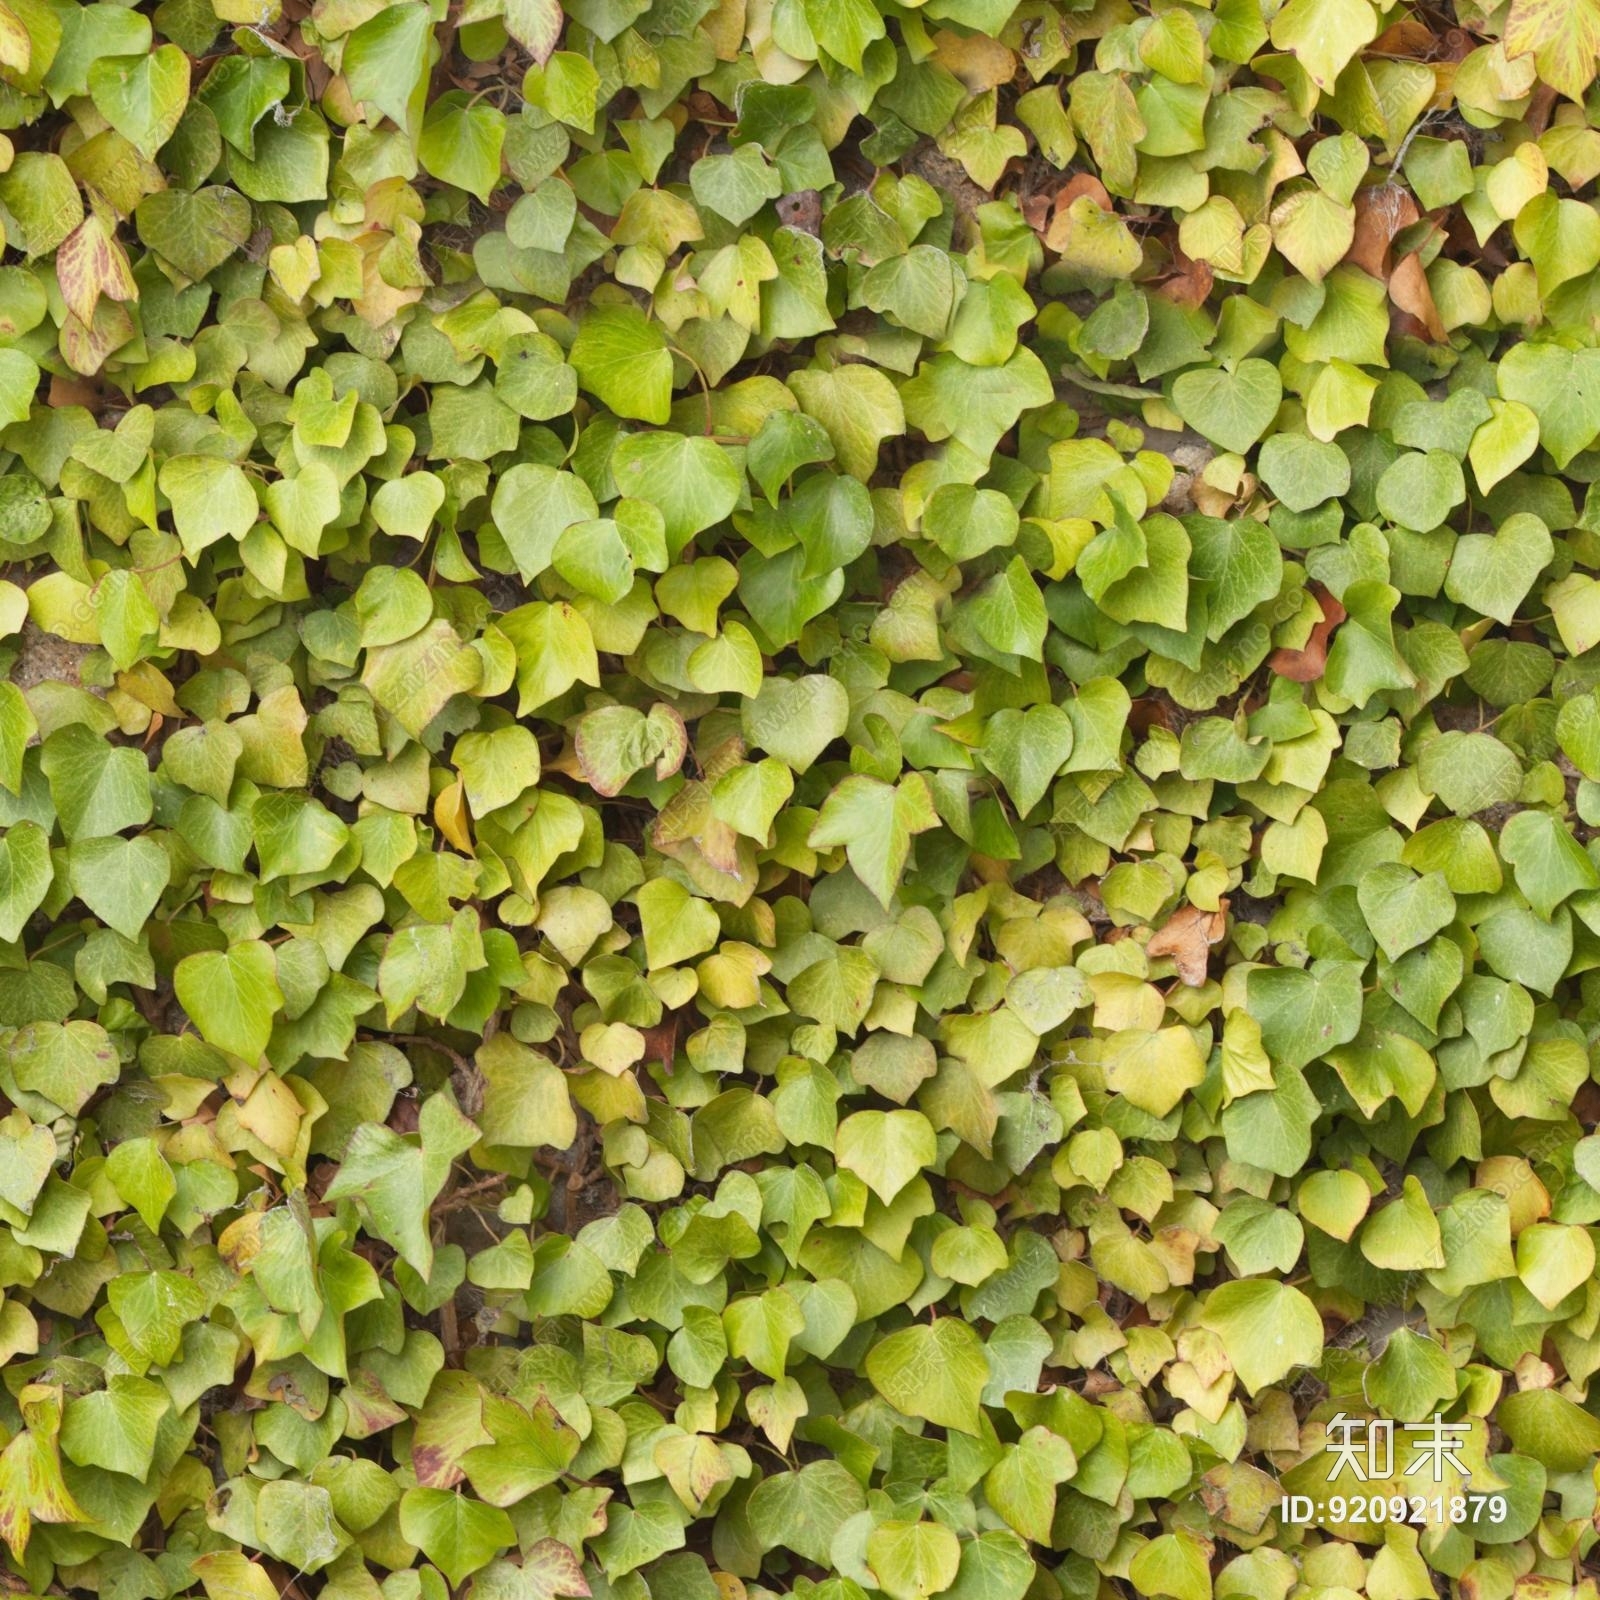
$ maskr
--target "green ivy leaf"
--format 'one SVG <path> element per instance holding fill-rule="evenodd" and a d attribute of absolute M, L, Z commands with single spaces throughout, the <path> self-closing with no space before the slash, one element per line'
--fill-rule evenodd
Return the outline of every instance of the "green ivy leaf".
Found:
<path fill-rule="evenodd" d="M 514 1527 L 505 1512 L 451 1490 L 417 1487 L 407 1490 L 399 1502 L 400 1531 L 409 1542 L 418 1545 L 454 1586 L 459 1584 L 516 1541 Z"/>
<path fill-rule="evenodd" d="M 1321 1320 L 1312 1303 L 1302 1292 L 1286 1284 L 1266 1279 L 1241 1279 L 1218 1286 L 1206 1296 L 1201 1313 L 1202 1324 L 1220 1337 L 1234 1370 L 1252 1395 L 1287 1376 L 1297 1366 L 1316 1367 L 1322 1359 L 1323 1335 Z"/>
<path fill-rule="evenodd" d="M 672 362 L 662 330 L 632 306 L 605 305 L 591 309 L 582 322 L 569 357 L 583 386 L 619 415 L 658 425 L 666 423 L 671 410 Z"/>
<path fill-rule="evenodd" d="M 812 847 L 844 845 L 850 866 L 887 909 L 909 856 L 913 836 L 939 825 L 927 781 L 913 772 L 894 785 L 859 774 L 844 779 L 827 798 L 809 838 Z"/>
<path fill-rule="evenodd" d="M 877 1342 L 867 1354 L 865 1372 L 880 1395 L 903 1414 L 965 1433 L 977 1434 L 980 1424 L 979 1400 L 990 1370 L 981 1339 L 970 1325 L 952 1316 L 900 1330 Z"/>
<path fill-rule="evenodd" d="M 225 951 L 204 951 L 182 958 L 173 977 L 178 998 L 206 1041 L 253 1064 L 266 1048 L 275 1014 L 285 1001 L 276 976 L 277 962 L 271 947 L 259 941 L 245 941 Z"/>
<path fill-rule="evenodd" d="M 176 44 L 166 43 L 147 53 L 130 56 L 105 55 L 92 62 L 88 74 L 88 89 L 99 113 L 147 159 L 152 160 L 175 132 L 188 100 L 190 83 L 190 62 Z"/>

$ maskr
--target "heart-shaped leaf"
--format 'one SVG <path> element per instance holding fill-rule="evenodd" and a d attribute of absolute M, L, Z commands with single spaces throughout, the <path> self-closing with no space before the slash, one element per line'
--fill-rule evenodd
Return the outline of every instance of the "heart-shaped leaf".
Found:
<path fill-rule="evenodd" d="M 135 223 L 140 239 L 191 280 L 200 280 L 242 248 L 250 235 L 250 203 L 236 191 L 219 185 L 192 192 L 171 187 L 146 196 L 136 207 Z"/>
<path fill-rule="evenodd" d="M 145 157 L 152 161 L 175 131 L 189 99 L 190 61 L 178 44 L 164 43 L 149 53 L 137 56 L 103 56 L 93 62 L 88 73 L 88 89 L 98 112 Z"/>
<path fill-rule="evenodd" d="M 1526 342 L 1514 345 L 1501 360 L 1497 374 L 1500 397 L 1526 405 L 1539 418 L 1540 440 L 1558 466 L 1564 468 L 1579 452 L 1588 448 L 1600 432 L 1600 349 L 1571 350 L 1559 344 Z"/>
<path fill-rule="evenodd" d="M 42 902 L 51 884 L 53 873 L 48 837 L 36 822 L 25 819 L 12 825 L 0 838 L 0 940 L 9 943 L 17 939 L 28 919 Z"/>
<path fill-rule="evenodd" d="M 784 761 L 797 772 L 806 773 L 828 745 L 845 734 L 849 716 L 849 698 L 844 686 L 830 676 L 810 675 L 793 680 L 771 677 L 764 679 L 758 693 L 743 703 L 742 724 L 746 738 L 753 744 Z"/>
<path fill-rule="evenodd" d="M 69 875 L 74 893 L 94 914 L 131 941 L 136 939 L 168 882 L 172 868 L 169 856 L 154 839 L 108 837 L 80 840 L 72 846 L 69 857 Z"/>
<path fill-rule="evenodd" d="M 340 497 L 338 482 L 331 468 L 319 461 L 311 461 L 294 476 L 281 478 L 266 486 L 263 497 L 270 518 L 289 546 L 304 555 L 314 557 L 319 553 L 323 531 L 339 515 Z"/>
<path fill-rule="evenodd" d="M 1530 513 L 1517 513 L 1508 518 L 1494 535 L 1470 534 L 1458 538 L 1444 585 L 1448 597 L 1508 626 L 1515 620 L 1518 608 L 1554 555 L 1554 543 L 1544 521 Z"/>
<path fill-rule="evenodd" d="M 244 472 L 235 463 L 209 456 L 183 455 L 170 457 L 162 468 L 158 480 L 162 492 L 171 501 L 173 521 L 186 553 L 192 557 L 223 538 L 242 540 L 255 524 L 259 510 L 256 494 Z"/>
<path fill-rule="evenodd" d="M 278 983 L 276 958 L 271 947 L 261 941 L 247 941 L 224 951 L 207 951 L 188 956 L 178 963 L 174 977 L 177 996 L 207 1042 L 254 1065 L 267 1045 L 275 1014 L 285 1000 Z"/>
<path fill-rule="evenodd" d="M 1065 711 L 1053 704 L 1022 709 L 1008 708 L 992 714 L 985 726 L 984 760 L 990 771 L 1003 782 L 1021 817 L 1028 815 L 1043 796 L 1052 780 L 1066 763 L 1073 749 L 1073 724 Z"/>
<path fill-rule="evenodd" d="M 1235 368 L 1202 368 L 1183 373 L 1172 383 L 1172 402 L 1186 424 L 1222 448 L 1241 453 L 1261 438 L 1271 424 L 1282 401 L 1283 387 L 1277 368 L 1268 361 L 1252 357 L 1239 362 Z"/>

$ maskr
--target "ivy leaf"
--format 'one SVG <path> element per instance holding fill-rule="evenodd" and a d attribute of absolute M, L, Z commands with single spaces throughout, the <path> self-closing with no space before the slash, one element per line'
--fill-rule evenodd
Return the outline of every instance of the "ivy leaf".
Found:
<path fill-rule="evenodd" d="M 1129 1565 L 1129 1577 L 1138 1593 L 1147 1596 L 1168 1596 L 1175 1600 L 1207 1600 L 1212 1591 L 1207 1545 L 1188 1530 L 1157 1535 L 1140 1548 Z"/>
<path fill-rule="evenodd" d="M 1581 1470 L 1600 1448 L 1600 1431 L 1593 1416 L 1557 1390 L 1528 1390 L 1506 1396 L 1495 1411 L 1496 1421 L 1505 1430 L 1518 1452 L 1533 1458 L 1557 1473 Z"/>
<path fill-rule="evenodd" d="M 1581 101 L 1594 78 L 1600 55 L 1600 7 L 1591 0 L 1514 0 L 1505 22 L 1504 41 L 1507 55 L 1518 56 L 1533 52 L 1539 76 L 1571 100 Z"/>
<path fill-rule="evenodd" d="M 947 254 L 931 246 L 914 245 L 909 251 L 873 265 L 863 277 L 858 291 L 862 305 L 889 317 L 902 326 L 934 339 L 943 339 L 948 332 L 962 284 Z"/>
<path fill-rule="evenodd" d="M 0 1537 L 19 1561 L 29 1545 L 33 1522 L 56 1524 L 85 1521 L 88 1515 L 70 1492 L 63 1477 L 57 1445 L 62 1413 L 62 1389 L 58 1386 L 31 1384 L 25 1386 L 18 1400 L 25 1426 L 11 1439 L 0 1456 Z"/>
<path fill-rule="evenodd" d="M 970 601 L 972 621 L 984 642 L 1000 652 L 1030 660 L 1041 660 L 1048 623 L 1043 600 L 1037 585 L 1022 558 L 1018 555 Z"/>
<path fill-rule="evenodd" d="M 1241 1279 L 1220 1285 L 1206 1296 L 1199 1316 L 1202 1324 L 1220 1337 L 1234 1370 L 1252 1395 L 1285 1377 L 1296 1366 L 1316 1367 L 1322 1359 L 1324 1329 L 1313 1304 L 1303 1293 L 1287 1284 L 1266 1279 Z"/>
<path fill-rule="evenodd" d="M 106 1157 L 106 1171 L 120 1196 L 135 1209 L 148 1228 L 155 1232 L 177 1192 L 175 1173 L 152 1138 L 134 1138 L 118 1143 Z"/>
<path fill-rule="evenodd" d="M 673 432 L 635 433 L 620 440 L 612 457 L 612 470 L 623 493 L 653 502 L 663 515 L 669 556 L 675 559 L 694 535 L 723 521 L 739 501 L 744 491 L 743 474 L 725 447 L 708 438 L 689 438 Z"/>
<path fill-rule="evenodd" d="M 1564 468 L 1579 452 L 1588 448 L 1600 431 L 1600 350 L 1571 350 L 1557 344 L 1528 342 L 1513 346 L 1501 360 L 1496 371 L 1501 398 L 1523 404 L 1539 419 L 1540 440 L 1558 466 Z"/>
<path fill-rule="evenodd" d="M 1541 518 L 1521 512 L 1506 519 L 1494 535 L 1470 534 L 1458 539 L 1445 582 L 1445 593 L 1452 599 L 1509 626 L 1515 619 L 1517 610 L 1554 555 L 1554 542 Z"/>
<path fill-rule="evenodd" d="M 61 1450 L 75 1465 L 96 1467 L 140 1480 L 147 1478 L 154 1458 L 159 1425 L 171 1406 L 167 1393 L 158 1383 L 130 1374 L 110 1375 L 105 1388 L 72 1399 L 62 1415 Z"/>
<path fill-rule="evenodd" d="M 202 455 L 171 457 L 161 469 L 158 485 L 171 502 L 173 519 L 187 556 L 192 559 L 224 537 L 241 541 L 256 523 L 259 508 L 256 496 L 242 470 L 233 463 Z"/>
<path fill-rule="evenodd" d="M 1366 0 L 1292 0 L 1278 12 L 1271 25 L 1271 38 L 1275 48 L 1294 55 L 1317 87 L 1331 91 L 1336 79 L 1355 55 L 1378 36 L 1378 16 Z"/>
<path fill-rule="evenodd" d="M 634 1571 L 670 1551 L 681 1548 L 685 1541 L 684 1523 L 679 1501 L 669 1503 L 663 1500 L 641 1500 L 640 1504 L 615 1507 L 608 1510 L 608 1523 L 604 1535 L 595 1542 L 595 1552 L 608 1578 L 614 1579 Z"/>
<path fill-rule="evenodd" d="M 8 1045 L 10 1071 L 19 1088 L 57 1106 L 68 1115 L 76 1115 L 102 1087 L 117 1080 L 116 1051 L 103 1027 L 90 1021 L 37 1021 L 21 1028 Z"/>
<path fill-rule="evenodd" d="M 73 891 L 96 916 L 130 940 L 137 939 L 171 877 L 172 863 L 165 850 L 151 838 L 96 837 L 76 841 L 69 852 L 68 871 Z"/>
<path fill-rule="evenodd" d="M 403 1493 L 399 1509 L 400 1532 L 410 1543 L 418 1545 L 454 1586 L 481 1569 L 503 1550 L 516 1542 L 514 1527 L 505 1512 L 448 1489 L 414 1487 Z"/>
<path fill-rule="evenodd" d="M 417 144 L 419 158 L 427 171 L 442 182 L 467 190 L 485 204 L 501 179 L 501 158 L 506 126 L 504 115 L 488 104 L 472 104 L 469 96 L 459 90 L 441 96 L 429 106 Z"/>
<path fill-rule="evenodd" d="M 1292 511 L 1308 511 L 1332 497 L 1343 495 L 1350 488 L 1351 474 L 1349 459 L 1337 445 L 1318 441 L 1297 433 L 1274 434 L 1263 446 L 1259 458 L 1260 476 L 1274 494 Z"/>
<path fill-rule="evenodd" d="M 417 104 L 433 45 L 430 9 L 420 0 L 401 0 L 362 22 L 346 39 L 342 56 L 342 72 L 353 100 L 370 103 L 406 132 L 412 132 L 421 107 Z"/>
<path fill-rule="evenodd" d="M 1419 1423 L 1456 1399 L 1457 1375 L 1444 1350 L 1437 1342 L 1408 1328 L 1396 1329 L 1369 1374 L 1368 1387 L 1372 1402 L 1387 1414 L 1406 1422 Z"/>
<path fill-rule="evenodd" d="M 1424 452 L 1409 452 L 1401 456 L 1386 469 L 1377 485 L 1376 502 L 1382 515 L 1399 526 L 1424 532 L 1443 525 L 1450 514 L 1466 497 L 1465 481 L 1459 461 L 1447 451 L 1435 449 Z"/>
<path fill-rule="evenodd" d="M 267 486 L 263 499 L 273 524 L 292 548 L 307 556 L 319 554 L 324 529 L 339 515 L 340 497 L 338 482 L 332 470 L 322 461 L 311 461 L 293 477 L 282 478 Z"/>
<path fill-rule="evenodd" d="M 34 821 L 24 819 L 10 826 L 0 838 L 0 939 L 9 944 L 16 940 L 29 919 L 42 903 L 53 879 L 53 871 L 47 834 Z"/>
<path fill-rule="evenodd" d="M 326 1192 L 328 1200 L 356 1197 L 376 1234 L 393 1246 L 414 1270 L 426 1278 L 433 1270 L 434 1250 L 428 1227 L 428 1210 L 446 1182 L 452 1161 L 478 1141 L 478 1130 L 446 1098 L 434 1094 L 422 1106 L 419 1135 L 402 1137 L 383 1124 L 364 1122 L 353 1131 L 336 1176 Z"/>
<path fill-rule="evenodd" d="M 1284 392 L 1276 366 L 1260 358 L 1246 358 L 1233 369 L 1201 368 L 1181 374 L 1172 384 L 1172 402 L 1185 423 L 1224 449 L 1242 453 L 1261 438 L 1276 416 Z"/>
<path fill-rule="evenodd" d="M 74 723 L 53 732 L 45 744 L 41 762 L 64 831 L 69 841 L 105 837 L 148 822 L 152 814 L 150 774 L 146 760 L 138 750 L 111 746 L 84 724 Z"/>
<path fill-rule="evenodd" d="M 679 769 L 687 749 L 683 720 L 671 706 L 660 702 L 647 714 L 625 705 L 601 707 L 586 714 L 579 723 L 574 742 L 576 756 L 582 772 L 596 792 L 607 797 L 620 793 L 635 774 L 653 764 L 657 781 L 663 781 Z"/>
<path fill-rule="evenodd" d="M 1442 1269 L 1445 1265 L 1440 1226 L 1417 1177 L 1408 1175 L 1403 1182 L 1400 1196 L 1373 1212 L 1362 1227 L 1359 1238 L 1361 1253 L 1375 1266 L 1387 1271 L 1404 1272 Z"/>
<path fill-rule="evenodd" d="M 1361 911 L 1384 953 L 1393 961 L 1406 952 L 1424 943 L 1453 919 L 1457 906 L 1443 873 L 1433 872 L 1420 876 L 1398 863 L 1385 863 L 1364 876 L 1357 890 Z"/>
<path fill-rule="evenodd" d="M 258 1060 L 266 1048 L 275 1015 L 285 1000 L 277 981 L 277 962 L 272 948 L 261 941 L 245 941 L 225 951 L 205 951 L 182 958 L 173 977 L 178 998 L 206 1041 L 252 1064 Z"/>
<path fill-rule="evenodd" d="M 208 1304 L 205 1291 L 191 1278 L 166 1269 L 120 1276 L 107 1285 L 107 1298 L 133 1351 L 150 1362 L 164 1366 L 173 1362 L 187 1327 L 203 1316 Z"/>
<path fill-rule="evenodd" d="M 1281 549 L 1266 527 L 1246 517 L 1231 521 L 1193 514 L 1183 520 L 1193 546 L 1188 568 L 1193 579 L 1208 585 L 1206 638 L 1216 642 L 1260 605 L 1278 595 L 1282 583 L 1283 561 Z"/>
<path fill-rule="evenodd" d="M 888 1112 L 862 1111 L 849 1116 L 838 1128 L 836 1154 L 840 1168 L 856 1173 L 886 1205 L 892 1203 L 901 1190 L 937 1158 L 937 1142 L 933 1126 L 919 1111 L 901 1110 Z"/>
<path fill-rule="evenodd" d="M 790 681 L 767 675 L 758 693 L 743 702 L 742 724 L 746 738 L 801 773 L 807 772 L 830 744 L 845 734 L 849 715 L 849 695 L 840 682 L 828 676 L 810 675 Z"/>
<path fill-rule="evenodd" d="M 985 727 L 984 761 L 989 768 L 1004 783 L 1020 815 L 1026 816 L 1045 794 L 1051 781 L 1065 764 L 1073 749 L 1073 729 L 1070 717 L 1056 705 L 1036 706 L 1024 712 L 1011 707 L 995 713 Z"/>
<path fill-rule="evenodd" d="M 806 1318 L 797 1300 L 782 1287 L 754 1296 L 741 1298 L 730 1303 L 723 1314 L 729 1352 L 736 1358 L 746 1360 L 757 1371 L 775 1380 L 784 1378 L 791 1342 L 806 1329 Z"/>
<path fill-rule="evenodd" d="M 418 471 L 382 484 L 373 496 L 372 507 L 374 518 L 385 532 L 393 536 L 422 542 L 444 502 L 446 491 L 442 480 L 430 472 Z"/>
<path fill-rule="evenodd" d="M 899 394 L 884 373 L 863 365 L 844 365 L 829 371 L 806 370 L 793 373 L 789 383 L 803 410 L 827 431 L 840 466 L 856 477 L 866 482 L 875 470 L 882 441 L 906 432 L 906 413 Z"/>
<path fill-rule="evenodd" d="M 1180 1025 L 1153 1031 L 1134 1028 L 1121 1030 L 1108 1041 L 1105 1053 L 1108 1086 L 1154 1117 L 1165 1117 L 1177 1104 L 1186 1091 L 1197 1086 L 1204 1078 L 1205 1062 L 1188 1029 Z"/>
<path fill-rule="evenodd" d="M 942 1317 L 930 1324 L 917 1324 L 881 1339 L 866 1355 L 866 1374 L 880 1395 L 903 1414 L 974 1435 L 980 1428 L 980 1398 L 989 1375 L 989 1363 L 977 1331 L 958 1318 Z"/>
<path fill-rule="evenodd" d="M 583 615 L 564 601 L 551 604 L 535 602 L 506 615 L 499 626 L 516 651 L 516 676 L 520 716 L 559 697 L 580 682 L 597 687 L 600 681 L 598 661 L 592 633 Z"/>
<path fill-rule="evenodd" d="M 582 321 L 569 357 L 582 385 L 618 415 L 658 425 L 666 423 L 670 415 L 673 373 L 672 362 L 661 328 L 632 306 L 609 305 L 592 308 Z"/>
<path fill-rule="evenodd" d="M 146 654 L 157 641 L 161 619 L 143 584 L 134 572 L 114 570 L 104 574 L 94 591 L 94 601 L 101 641 L 115 666 L 124 671 Z"/>
<path fill-rule="evenodd" d="M 862 0 L 803 0 L 802 7 L 811 36 L 822 49 L 853 72 L 860 73 L 864 70 L 864 52 L 872 42 L 885 36 L 885 23 L 876 8 Z M 803 50 L 801 55 L 808 60 L 814 58 L 814 50 L 808 57 Z"/>
<path fill-rule="evenodd" d="M 466 1450 L 460 1464 L 475 1492 L 491 1505 L 508 1507 L 558 1479 L 574 1458 L 581 1443 L 577 1434 L 562 1418 L 548 1400 L 541 1396 L 529 1411 L 507 1405 L 495 1411 L 495 1442 Z"/>
<path fill-rule="evenodd" d="M 190 60 L 176 44 L 165 43 L 146 54 L 131 56 L 103 56 L 93 62 L 88 73 L 89 92 L 99 113 L 147 159 L 153 160 L 175 131 L 189 98 Z"/>
<path fill-rule="evenodd" d="M 891 1520 L 878 1525 L 868 1537 L 867 1555 L 878 1578 L 878 1586 L 894 1600 L 918 1600 L 949 1589 L 959 1569 L 961 1545 L 954 1532 L 940 1523 Z"/>
<path fill-rule="evenodd" d="M 741 145 L 729 154 L 704 156 L 690 168 L 690 185 L 696 201 L 737 227 L 749 221 L 766 202 L 776 199 L 784 190 L 779 170 L 769 164 L 761 148 L 754 143 Z"/>
<path fill-rule="evenodd" d="M 134 218 L 140 240 L 192 280 L 199 281 L 244 246 L 250 231 L 250 205 L 238 192 L 218 184 L 191 192 L 168 188 L 146 196 L 138 203 Z"/>
<path fill-rule="evenodd" d="M 1287 1177 L 1303 1168 L 1312 1146 L 1312 1130 L 1323 1108 L 1298 1068 L 1282 1063 L 1274 1070 L 1274 1087 L 1244 1094 L 1225 1107 L 1221 1121 L 1228 1150 L 1233 1158 Z"/>
<path fill-rule="evenodd" d="M 893 785 L 858 773 L 843 780 L 828 796 L 808 840 L 813 847 L 844 846 L 850 865 L 886 909 L 893 898 L 910 851 L 912 836 L 939 825 L 926 779 L 912 772 Z"/>
<path fill-rule="evenodd" d="M 1515 871 L 1517 886 L 1542 918 L 1551 918 L 1556 907 L 1571 895 L 1600 887 L 1600 874 L 1590 856 L 1561 822 L 1549 813 L 1530 809 L 1518 813 L 1506 822 L 1499 840 L 1500 855 Z"/>
<path fill-rule="evenodd" d="M 564 17 L 558 0 L 506 0 L 503 15 L 507 32 L 531 55 L 536 65 L 542 66 L 547 62 L 559 39 Z M 583 1594 L 585 1590 L 563 1591 L 563 1593 Z"/>
<path fill-rule="evenodd" d="M 504 1561 L 494 1561 L 477 1573 L 470 1593 L 474 1600 L 555 1600 L 559 1596 L 588 1600 L 591 1590 L 575 1552 L 555 1538 L 545 1538 L 536 1542 L 517 1565 Z"/>
<path fill-rule="evenodd" d="M 1005 1529 L 986 1530 L 962 1544 L 960 1566 L 955 1583 L 945 1592 L 957 1600 L 1021 1600 L 1037 1570 L 1027 1544 Z"/>
<path fill-rule="evenodd" d="M 263 1547 L 280 1560 L 303 1572 L 316 1572 L 333 1560 L 350 1542 L 338 1523 L 332 1498 L 328 1488 L 286 1479 L 264 1484 L 256 1503 L 256 1523 Z"/>
<path fill-rule="evenodd" d="M 866 1495 L 855 1477 L 838 1461 L 820 1459 L 794 1471 L 776 1473 L 765 1477 L 749 1497 L 750 1525 L 762 1547 L 769 1550 L 781 1545 L 819 1566 L 828 1564 L 833 1533 L 851 1517 L 865 1509 Z"/>

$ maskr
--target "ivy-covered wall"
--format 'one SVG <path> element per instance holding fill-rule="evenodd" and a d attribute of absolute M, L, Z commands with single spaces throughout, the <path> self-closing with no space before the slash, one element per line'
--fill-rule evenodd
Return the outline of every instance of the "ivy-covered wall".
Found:
<path fill-rule="evenodd" d="M 0 1593 L 128 1600 L 1348 1600 L 1594 1600 L 1600 1373 L 1600 494 L 1600 6 L 1593 0 L 1378 5 L 1354 0 L 0 0 L 0 1081 Z"/>

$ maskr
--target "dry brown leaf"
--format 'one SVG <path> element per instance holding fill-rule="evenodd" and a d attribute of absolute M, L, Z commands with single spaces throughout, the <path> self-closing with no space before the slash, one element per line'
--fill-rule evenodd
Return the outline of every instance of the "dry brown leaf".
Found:
<path fill-rule="evenodd" d="M 1557 91 L 1549 83 L 1541 82 L 1534 89 L 1527 111 L 1523 115 L 1522 120 L 1534 135 L 1542 134 L 1547 129 L 1556 103 Z"/>
<path fill-rule="evenodd" d="M 1088 195 L 1103 210 L 1109 211 L 1113 209 L 1111 198 L 1107 189 L 1100 179 L 1089 173 L 1079 173 L 1072 176 L 1056 192 L 1053 199 L 1053 211 L 1058 214 L 1066 210 L 1074 200 L 1083 195 Z"/>
<path fill-rule="evenodd" d="M 1135 733 L 1142 735 L 1155 725 L 1171 731 L 1173 719 L 1170 708 L 1165 700 L 1149 696 L 1136 698 L 1132 702 L 1129 715 L 1129 725 Z"/>
<path fill-rule="evenodd" d="M 1419 257 L 1414 253 L 1406 256 L 1396 265 L 1389 279 L 1389 297 L 1399 309 L 1417 322 L 1433 342 L 1443 342 L 1448 338 Z"/>
<path fill-rule="evenodd" d="M 1356 220 L 1353 241 L 1344 258 L 1376 278 L 1384 279 L 1388 277 L 1390 247 L 1396 235 L 1404 228 L 1419 219 L 1420 213 L 1415 201 L 1407 191 L 1395 186 L 1386 184 L 1359 190 L 1354 198 Z"/>
<path fill-rule="evenodd" d="M 1407 18 L 1384 30 L 1363 53 L 1366 57 L 1384 56 L 1431 60 L 1440 48 L 1440 40 L 1425 23 L 1415 18 Z"/>
<path fill-rule="evenodd" d="M 1271 671 L 1296 682 L 1313 682 L 1320 678 L 1325 670 L 1328 651 L 1333 632 L 1347 615 L 1341 603 L 1319 584 L 1313 583 L 1310 588 L 1322 612 L 1322 619 L 1314 626 L 1305 646 L 1300 649 L 1281 649 L 1274 651 L 1268 662 Z"/>
<path fill-rule="evenodd" d="M 1208 262 L 1191 260 L 1180 251 L 1174 249 L 1174 272 L 1160 284 L 1157 292 L 1165 298 L 1185 309 L 1192 310 L 1202 305 L 1213 288 L 1214 274 Z"/>
<path fill-rule="evenodd" d="M 93 384 L 83 379 L 57 374 L 51 377 L 48 393 L 48 403 L 52 407 L 81 406 L 97 415 L 105 409 L 109 398 Z"/>
<path fill-rule="evenodd" d="M 1146 947 L 1147 955 L 1153 958 L 1172 956 L 1179 977 L 1184 984 L 1193 987 L 1204 986 L 1208 976 L 1209 951 L 1226 936 L 1228 899 L 1222 898 L 1217 912 L 1208 912 L 1189 904 L 1180 907 L 1151 938 Z"/>

